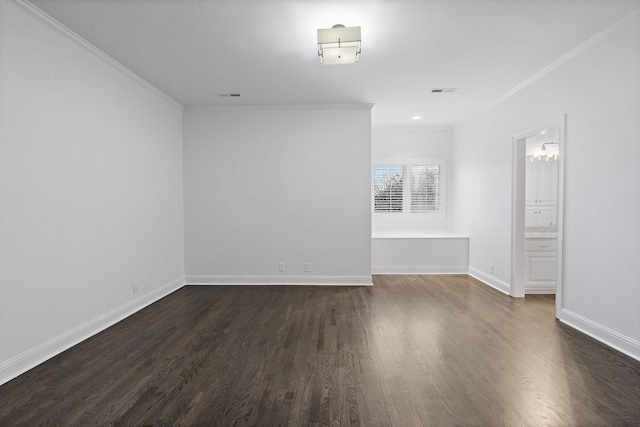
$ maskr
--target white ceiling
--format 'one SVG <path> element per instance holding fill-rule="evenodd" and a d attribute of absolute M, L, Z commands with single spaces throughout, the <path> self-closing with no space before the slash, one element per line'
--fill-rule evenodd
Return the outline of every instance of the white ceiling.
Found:
<path fill-rule="evenodd" d="M 640 0 L 342 0 L 30 0 L 38 7 L 185 106 L 269 105 L 373 103 L 373 126 L 451 125 L 470 116 L 570 51 L 640 7 Z M 317 56 L 316 28 L 330 28 L 335 23 L 362 27 L 362 55 L 359 63 L 348 65 L 321 65 Z M 459 88 L 455 93 L 431 94 L 431 88 Z M 242 98 L 222 98 L 217 94 L 241 92 Z M 421 121 L 410 120 L 415 115 L 423 116 Z"/>

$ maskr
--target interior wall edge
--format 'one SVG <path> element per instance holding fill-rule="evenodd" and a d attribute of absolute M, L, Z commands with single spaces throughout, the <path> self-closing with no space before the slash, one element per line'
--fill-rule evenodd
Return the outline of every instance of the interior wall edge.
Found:
<path fill-rule="evenodd" d="M 571 311 L 563 308 L 560 312 L 560 316 L 558 320 L 572 328 L 577 330 L 636 360 L 640 361 L 640 342 L 615 331 Z"/>
<path fill-rule="evenodd" d="M 8 0 L 8 2 L 37 21 L 53 30 L 99 58 L 108 64 L 133 80 L 143 87 L 179 109 L 184 111 L 184 106 L 123 65 L 89 42 L 47 14 L 37 7 L 25 0 Z"/>
<path fill-rule="evenodd" d="M 0 386 L 40 364 L 106 329 L 181 288 L 185 285 L 184 276 L 171 281 L 160 287 L 141 295 L 137 298 L 110 311 L 90 321 L 16 356 L 0 365 Z"/>

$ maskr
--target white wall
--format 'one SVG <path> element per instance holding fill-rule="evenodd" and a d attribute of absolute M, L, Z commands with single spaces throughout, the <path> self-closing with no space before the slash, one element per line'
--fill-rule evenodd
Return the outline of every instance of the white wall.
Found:
<path fill-rule="evenodd" d="M 443 158 L 450 160 L 452 156 L 453 148 L 453 128 L 449 127 L 374 127 L 372 130 L 372 158 L 379 158 L 383 159 L 394 158 Z"/>
<path fill-rule="evenodd" d="M 470 271 L 507 285 L 511 282 L 512 136 L 530 128 L 566 113 L 564 251 L 564 285 L 562 291 L 561 319 L 640 359 L 640 262 L 640 135 L 640 18 L 637 13 L 634 18 L 566 62 L 489 110 L 458 125 L 454 132 L 454 156 L 456 164 L 454 179 L 454 208 L 455 230 L 470 235 Z M 495 275 L 489 275 L 489 264 L 495 264 Z"/>
<path fill-rule="evenodd" d="M 184 111 L 184 144 L 186 243 L 185 261 L 188 283 L 296 283 L 371 284 L 370 197 L 370 105 L 347 108 L 276 108 L 225 110 L 217 109 Z M 285 262 L 286 272 L 279 272 L 279 262 Z M 304 272 L 304 263 L 311 263 L 311 272 Z"/>
<path fill-rule="evenodd" d="M 372 239 L 372 274 L 466 274 L 468 270 L 468 238 L 464 237 L 444 236 L 414 237 L 380 237 Z"/>
<path fill-rule="evenodd" d="M 182 113 L 180 108 L 111 63 L 101 54 L 72 41 L 56 23 L 42 16 L 47 26 L 13 4 L 3 0 L 0 4 L 0 384 L 184 284 L 182 174 Z M 133 295 L 132 281 L 139 281 L 140 293 Z M 149 288 L 144 290 L 144 277 L 149 277 Z"/>

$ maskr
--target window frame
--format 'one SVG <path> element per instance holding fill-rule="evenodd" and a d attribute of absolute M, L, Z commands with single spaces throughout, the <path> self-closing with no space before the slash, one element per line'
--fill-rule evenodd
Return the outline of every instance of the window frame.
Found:
<path fill-rule="evenodd" d="M 371 207 L 372 223 L 387 224 L 393 223 L 404 224 L 434 224 L 438 223 L 445 224 L 448 220 L 447 213 L 448 195 L 447 191 L 448 175 L 447 162 L 445 158 L 381 158 L 377 159 L 372 159 L 371 176 Z M 411 213 L 411 166 L 429 166 L 438 165 L 442 167 L 440 189 L 439 193 L 440 203 L 440 212 L 428 212 Z M 377 166 L 404 166 L 405 170 L 405 175 L 403 183 L 403 207 L 402 212 L 375 212 L 375 170 Z"/>

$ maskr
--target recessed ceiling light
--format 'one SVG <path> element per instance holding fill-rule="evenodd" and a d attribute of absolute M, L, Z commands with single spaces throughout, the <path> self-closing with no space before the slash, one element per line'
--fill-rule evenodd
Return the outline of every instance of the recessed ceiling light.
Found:
<path fill-rule="evenodd" d="M 423 117 L 421 116 L 416 115 L 418 116 L 412 116 L 412 118 L 411 116 L 412 120 L 419 120 Z"/>

